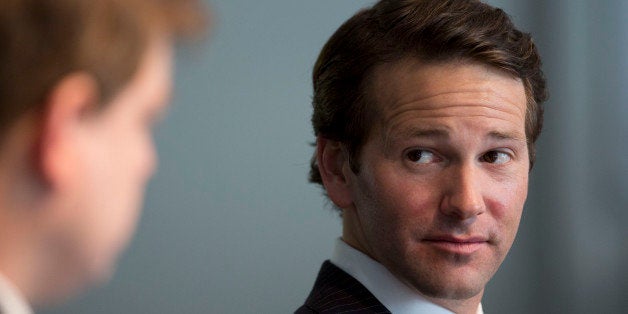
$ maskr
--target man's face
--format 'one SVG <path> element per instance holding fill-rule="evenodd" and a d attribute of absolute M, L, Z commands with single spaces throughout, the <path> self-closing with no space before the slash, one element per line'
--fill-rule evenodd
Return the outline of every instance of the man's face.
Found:
<path fill-rule="evenodd" d="M 373 127 L 359 157 L 359 174 L 344 170 L 353 205 L 345 209 L 345 240 L 381 263 L 402 281 L 429 297 L 451 299 L 468 299 L 482 294 L 484 286 L 496 271 L 513 243 L 527 193 L 529 161 L 525 132 L 526 98 L 522 82 L 496 69 L 474 63 L 457 62 L 426 65 L 414 59 L 381 66 L 376 69 L 369 94 L 374 97 L 380 111 L 378 122 Z"/>
<path fill-rule="evenodd" d="M 74 206 L 70 220 L 61 237 L 67 263 L 81 283 L 87 280 L 101 280 L 109 275 L 119 254 L 127 244 L 134 230 L 142 203 L 145 186 L 154 171 L 156 164 L 156 156 L 152 136 L 152 125 L 165 109 L 171 88 L 171 48 L 168 42 L 156 40 L 149 48 L 134 77 L 103 109 L 86 119 L 84 129 L 76 144 L 80 152 L 80 162 L 75 166 L 81 171 L 71 192 L 70 206 Z"/>

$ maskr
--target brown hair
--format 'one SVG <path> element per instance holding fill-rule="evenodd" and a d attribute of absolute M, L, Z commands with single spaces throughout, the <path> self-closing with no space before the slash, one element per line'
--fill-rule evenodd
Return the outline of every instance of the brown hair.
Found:
<path fill-rule="evenodd" d="M 3 0 L 0 4 L 0 136 L 22 114 L 32 109 L 41 107 L 49 92 L 60 79 L 74 71 L 84 71 L 94 76 L 99 84 L 100 100 L 101 105 L 130 80 L 135 73 L 146 49 L 151 36 L 159 32 L 176 37 L 198 33 L 205 25 L 205 17 L 198 1 L 194 0 Z"/>
<path fill-rule="evenodd" d="M 375 66 L 400 60 L 405 57 L 416 57 L 427 63 L 466 59 L 499 68 L 521 79 L 524 85 L 527 98 L 526 131 L 531 167 L 535 158 L 534 143 L 541 132 L 543 112 L 542 103 L 548 98 L 539 55 L 530 35 L 517 30 L 506 13 L 501 10 L 475 0 L 382 0 L 370 8 L 360 11 L 341 26 L 323 47 L 313 71 L 313 111 L 312 122 L 315 135 L 344 143 L 349 153 L 349 161 L 353 172 L 359 172 L 358 155 L 376 115 L 375 108 L 368 96 L 365 87 Z M 314 154 L 311 161 L 310 182 L 323 184 Z"/>

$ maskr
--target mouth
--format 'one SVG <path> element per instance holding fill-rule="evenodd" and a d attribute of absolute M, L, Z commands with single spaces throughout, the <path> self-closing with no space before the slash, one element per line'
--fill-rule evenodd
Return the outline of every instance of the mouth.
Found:
<path fill-rule="evenodd" d="M 456 254 L 467 255 L 473 254 L 475 252 L 488 245 L 488 240 L 483 237 L 473 237 L 461 238 L 450 236 L 436 236 L 438 237 L 425 238 L 422 242 L 436 249 L 450 253 Z"/>

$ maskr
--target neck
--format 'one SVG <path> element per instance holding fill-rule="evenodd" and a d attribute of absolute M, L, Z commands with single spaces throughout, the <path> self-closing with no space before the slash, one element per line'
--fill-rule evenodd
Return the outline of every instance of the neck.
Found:
<path fill-rule="evenodd" d="M 0 217 L 0 271 L 7 280 L 27 299 L 30 304 L 35 299 L 36 283 L 36 276 L 34 271 L 38 268 L 36 264 L 36 259 L 34 256 L 32 248 L 27 242 L 30 242 L 29 235 L 17 229 L 15 224 L 7 224 L 5 217 Z M 5 208 L 0 209 L 5 211 Z"/>
<path fill-rule="evenodd" d="M 0 181 L 0 271 L 20 292 L 30 303 L 36 303 L 42 290 L 42 286 L 47 280 L 45 264 L 48 260 L 43 253 L 44 246 L 41 240 L 45 238 L 41 224 L 41 217 L 47 213 L 38 195 L 37 188 L 27 188 L 26 181 L 30 178 L 24 173 L 18 174 L 15 169 L 20 168 L 14 166 L 13 170 L 0 167 L 1 176 Z"/>
<path fill-rule="evenodd" d="M 475 296 L 471 298 L 463 300 L 448 299 L 428 297 L 424 295 L 421 295 L 431 302 L 439 305 L 455 313 L 460 314 L 476 314 L 480 306 L 481 300 L 484 291 Z"/>
<path fill-rule="evenodd" d="M 56 253 L 57 249 L 56 244 L 49 241 L 50 236 L 35 222 L 23 217 L 19 219 L 10 219 L 12 215 L 7 215 L 7 208 L 0 205 L 0 271 L 17 289 L 30 304 L 40 305 L 55 302 L 67 289 L 66 284 L 70 278 L 65 271 L 67 267 Z M 42 208 L 23 208 L 22 211 L 39 212 Z"/>

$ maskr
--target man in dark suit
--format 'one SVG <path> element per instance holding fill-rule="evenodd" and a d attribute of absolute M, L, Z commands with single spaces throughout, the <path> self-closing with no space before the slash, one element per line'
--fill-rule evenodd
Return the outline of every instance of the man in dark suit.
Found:
<path fill-rule="evenodd" d="M 534 144 L 540 133 L 546 91 L 539 55 L 529 35 L 518 30 L 503 11 L 473 0 L 381 0 L 372 7 L 359 12 L 341 26 L 323 48 L 314 69 L 313 126 L 317 139 L 310 180 L 323 186 L 327 196 L 342 214 L 343 231 L 331 259 L 324 263 L 311 293 L 297 313 L 482 313 L 481 299 L 486 284 L 498 269 L 514 241 L 527 193 L 528 175 L 534 162 Z"/>
<path fill-rule="evenodd" d="M 105 281 L 113 270 L 118 256 L 130 239 L 141 207 L 144 188 L 157 165 L 152 136 L 152 126 L 166 108 L 171 87 L 172 40 L 200 29 L 204 19 L 195 0 L 8 0 L 0 2 L 0 171 L 0 314 L 21 314 L 33 312 L 31 307 L 64 300 L 91 283 Z"/>

